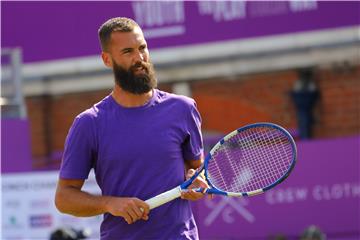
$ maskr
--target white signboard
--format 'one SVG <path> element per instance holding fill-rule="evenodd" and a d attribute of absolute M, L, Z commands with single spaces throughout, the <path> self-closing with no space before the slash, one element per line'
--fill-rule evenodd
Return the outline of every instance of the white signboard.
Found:
<path fill-rule="evenodd" d="M 56 208 L 54 203 L 54 199 L 58 175 L 57 171 L 39 172 L 10 174 L 1 174 L 2 192 L 1 202 L 2 210 L 1 233 L 1 240 L 7 240 L 14 239 L 18 240 L 25 239 L 34 239 L 38 240 L 43 239 L 49 239 L 51 233 L 57 229 L 64 227 L 71 227 L 79 230 L 91 228 L 91 239 L 99 239 L 99 230 L 102 219 L 101 215 L 95 217 L 79 218 L 60 213 Z M 84 190 L 91 193 L 100 194 L 100 190 L 97 185 L 93 173 L 91 173 L 89 178 L 85 183 Z"/>

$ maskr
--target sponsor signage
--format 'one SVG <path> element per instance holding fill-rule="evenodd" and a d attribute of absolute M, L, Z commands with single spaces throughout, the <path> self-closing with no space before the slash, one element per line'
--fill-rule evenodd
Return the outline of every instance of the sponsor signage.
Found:
<path fill-rule="evenodd" d="M 253 238 L 266 239 L 271 235 L 282 234 L 292 239 L 296 239 L 306 227 L 313 224 L 317 225 L 328 235 L 329 239 L 344 236 L 349 240 L 359 239 L 360 233 L 360 162 L 359 149 L 360 136 L 340 139 L 333 139 L 298 142 L 298 162 L 289 178 L 278 186 L 262 195 L 246 198 L 226 198 L 217 196 L 212 200 L 205 199 L 194 203 L 193 208 L 200 234 L 200 239 L 246 239 Z M 51 232 L 60 227 L 69 226 L 92 229 L 92 239 L 98 239 L 102 216 L 87 218 L 79 218 L 59 213 L 54 206 L 54 198 L 58 171 L 48 172 L 10 173 L 2 174 L 2 203 L 1 239 L 47 239 Z M 101 194 L 92 172 L 85 185 L 85 190 L 92 193 Z"/>
<path fill-rule="evenodd" d="M 360 2 L 293 1 L 137 1 L 105 2 L 38 2 L 2 2 L 2 47 L 23 47 L 24 62 L 30 62 L 88 56 L 98 55 L 100 51 L 97 34 L 97 30 L 102 23 L 111 17 L 124 16 L 134 18 L 142 27 L 150 49 L 176 47 L 197 44 L 203 44 L 231 40 L 253 38 L 293 33 L 331 29 L 353 26 L 358 26 L 360 22 L 359 13 Z"/>
<path fill-rule="evenodd" d="M 291 175 L 283 183 L 271 190 L 261 195 L 247 198 L 232 198 L 216 197 L 212 200 L 208 200 L 194 204 L 201 238 L 215 238 L 248 239 L 252 237 L 262 239 L 279 234 L 287 236 L 291 239 L 297 239 L 305 228 L 313 224 L 319 226 L 327 235 L 329 239 L 337 239 L 345 236 L 349 239 L 360 239 L 360 176 L 359 147 L 360 137 L 351 137 L 349 138 L 298 142 L 298 161 Z"/>

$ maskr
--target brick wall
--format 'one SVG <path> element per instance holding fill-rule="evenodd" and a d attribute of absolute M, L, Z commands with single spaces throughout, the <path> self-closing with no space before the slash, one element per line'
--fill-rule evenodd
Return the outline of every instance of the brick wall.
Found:
<path fill-rule="evenodd" d="M 227 80 L 216 79 L 205 82 L 199 82 L 192 84 L 193 97 L 196 99 L 200 111 L 204 118 L 203 128 L 206 130 L 215 130 L 225 132 L 243 125 L 249 123 L 261 121 L 268 121 L 277 123 L 289 129 L 297 129 L 297 123 L 296 110 L 290 95 L 295 82 L 298 78 L 296 71 L 281 72 L 251 75 Z M 336 137 L 360 134 L 360 66 L 355 67 L 324 69 L 315 69 L 314 80 L 320 92 L 320 96 L 313 109 L 314 118 L 313 133 L 313 137 L 317 138 L 330 137 Z"/>
<path fill-rule="evenodd" d="M 316 109 L 315 116 L 316 120 L 314 128 L 314 133 L 316 137 L 332 137 L 352 135 L 360 133 L 360 66 L 355 67 L 350 67 L 343 69 L 335 69 L 321 71 L 317 73 L 316 77 L 321 93 L 321 97 Z"/>
<path fill-rule="evenodd" d="M 110 93 L 110 90 L 103 90 L 103 91 L 69 94 L 53 96 L 30 97 L 26 99 L 28 116 L 30 123 L 31 135 L 32 153 L 34 161 L 34 168 L 40 167 L 39 168 L 55 163 L 56 166 L 60 162 L 65 139 L 69 129 L 75 117 L 84 110 L 90 107 L 95 103 L 101 100 L 105 96 Z"/>
<path fill-rule="evenodd" d="M 279 72 L 241 76 L 230 79 L 213 79 L 206 81 L 191 82 L 192 97 L 197 101 L 198 107 L 203 119 L 203 132 L 226 132 L 252 122 L 267 121 L 277 123 L 289 129 L 297 129 L 296 110 L 289 94 L 298 78 L 296 70 Z M 35 169 L 51 165 L 55 168 L 59 165 L 66 135 L 75 116 L 85 109 L 90 107 L 108 94 L 110 90 L 94 91 L 54 96 L 29 97 L 26 99 L 29 119 L 31 124 L 32 151 Z M 314 79 L 320 91 L 320 97 L 314 109 L 315 121 L 313 131 L 315 138 L 336 137 L 359 134 L 360 124 L 360 66 L 336 69 L 319 69 L 315 71 Z M 171 84 L 160 84 L 159 88 L 166 91 L 171 91 Z"/>
<path fill-rule="evenodd" d="M 264 121 L 274 122 L 283 125 L 288 128 L 296 128 L 296 123 L 295 110 L 289 94 L 297 77 L 296 72 L 285 72 L 261 74 L 241 77 L 229 80 L 216 79 L 206 82 L 197 82 L 192 85 L 193 96 L 197 102 L 199 110 L 202 114 L 203 118 L 203 126 L 204 130 L 227 132 L 249 123 Z"/>

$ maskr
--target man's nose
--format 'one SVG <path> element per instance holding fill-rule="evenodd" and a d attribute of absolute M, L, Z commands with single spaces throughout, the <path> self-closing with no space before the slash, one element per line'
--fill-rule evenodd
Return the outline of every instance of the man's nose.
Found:
<path fill-rule="evenodd" d="M 143 53 L 139 51 L 138 51 L 134 54 L 135 56 L 134 55 L 134 60 L 135 64 L 137 62 L 141 62 L 145 61 L 145 58 L 144 53 Z"/>

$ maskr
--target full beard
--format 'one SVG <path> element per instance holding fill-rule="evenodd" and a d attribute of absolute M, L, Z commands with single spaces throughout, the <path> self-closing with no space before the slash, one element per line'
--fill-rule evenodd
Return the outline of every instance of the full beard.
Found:
<path fill-rule="evenodd" d="M 153 89 L 157 86 L 157 82 L 155 76 L 155 72 L 152 64 L 144 62 L 139 62 L 132 66 L 127 70 L 118 64 L 117 65 L 113 58 L 113 71 L 116 84 L 124 90 L 130 93 L 140 95 L 148 92 Z M 144 72 L 137 74 L 134 73 L 139 69 L 143 69 Z"/>

